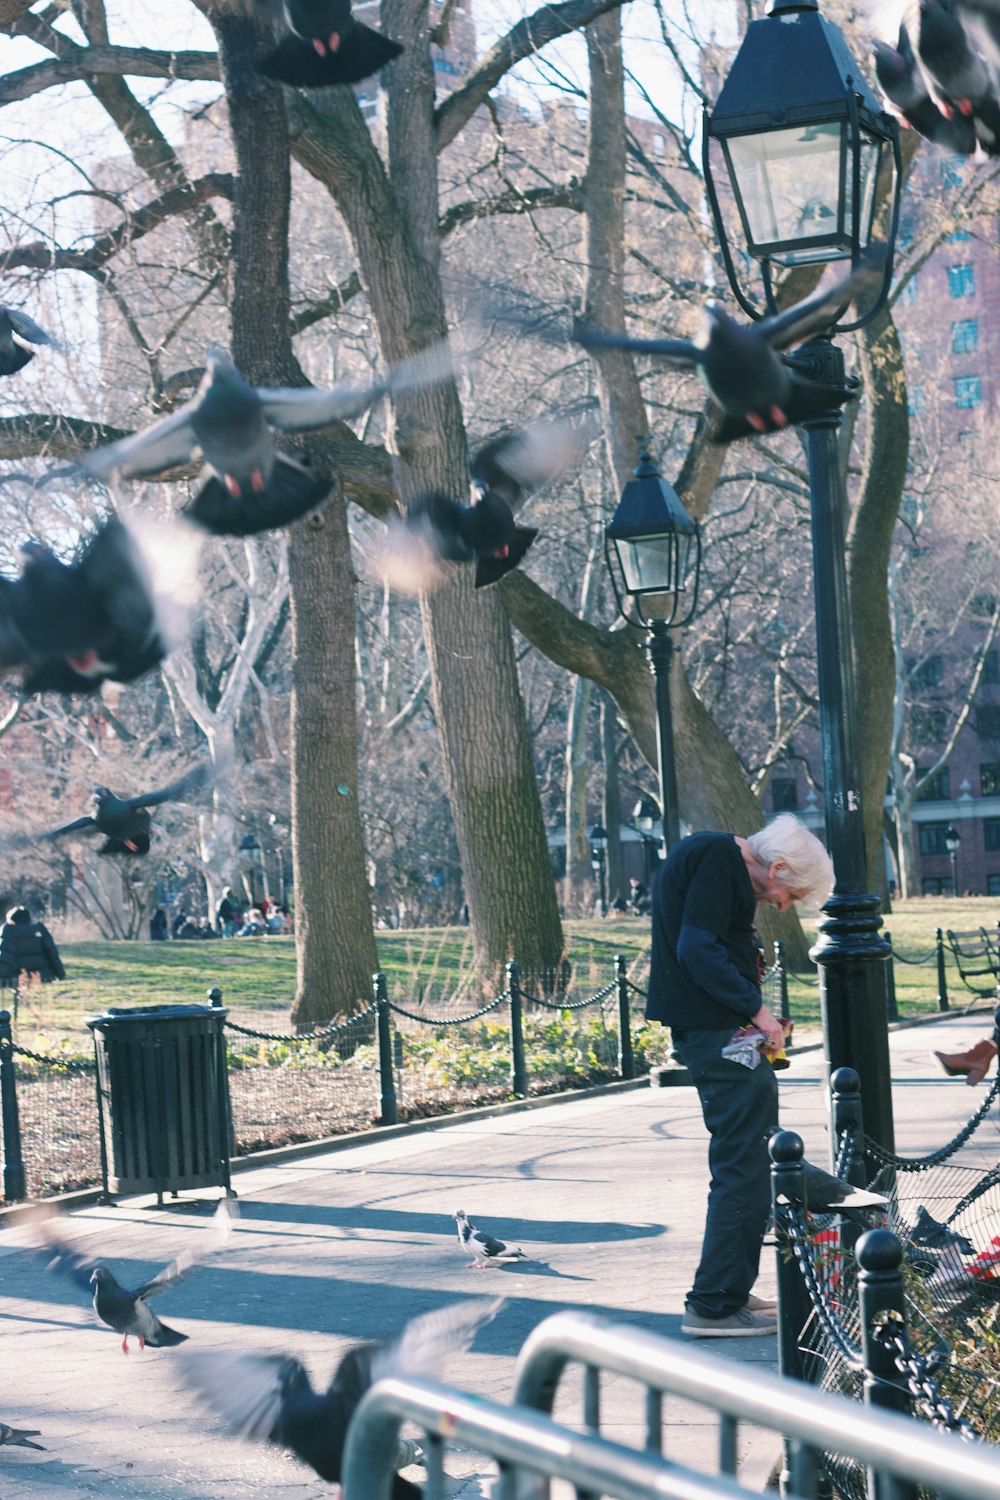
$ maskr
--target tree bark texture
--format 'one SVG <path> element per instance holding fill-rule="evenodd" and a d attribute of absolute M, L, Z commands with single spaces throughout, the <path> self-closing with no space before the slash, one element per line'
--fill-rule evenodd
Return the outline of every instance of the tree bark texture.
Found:
<path fill-rule="evenodd" d="M 377 962 L 357 796 L 357 730 L 355 684 L 353 579 L 342 490 L 328 504 L 290 530 L 289 557 L 294 653 L 292 708 L 292 804 L 297 985 L 291 1020 L 300 1031 L 367 1004 Z M 232 308 L 234 357 L 243 374 L 256 384 L 293 385 L 306 383 L 292 350 L 289 328 L 288 241 L 290 182 L 287 121 L 282 91 L 259 78 L 251 66 L 271 37 L 267 23 L 255 13 L 229 11 L 214 18 L 238 169 L 235 187 L 233 245 L 235 268 Z"/>

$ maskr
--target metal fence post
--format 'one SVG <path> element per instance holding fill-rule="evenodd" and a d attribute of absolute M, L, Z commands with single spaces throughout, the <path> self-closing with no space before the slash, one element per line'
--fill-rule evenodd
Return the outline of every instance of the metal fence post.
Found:
<path fill-rule="evenodd" d="M 863 1121 L 860 1077 L 854 1069 L 844 1067 L 836 1070 L 831 1079 L 831 1125 L 832 1143 L 835 1154 L 834 1169 L 840 1177 L 858 1187 L 867 1187 L 868 1176 L 863 1147 Z M 845 1252 L 853 1251 L 861 1227 L 845 1216 L 840 1225 L 840 1242 Z M 846 1162 L 839 1161 L 840 1142 L 845 1132 L 849 1133 L 852 1141 L 851 1150 Z"/>
<path fill-rule="evenodd" d="M 389 1006 L 384 972 L 379 972 L 373 975 L 373 987 L 377 1018 L 380 1088 L 380 1124 L 393 1125 L 398 1122 L 398 1114 L 393 1065 L 393 1054 Z"/>
<path fill-rule="evenodd" d="M 217 1055 L 217 1079 L 219 1122 L 218 1126 L 224 1191 L 227 1198 L 234 1200 L 237 1196 L 231 1185 L 231 1160 L 236 1154 L 236 1140 L 228 1073 L 228 1048 L 224 1031 L 225 1017 L 221 1017 L 216 1037 Z M 214 986 L 207 992 L 211 1009 L 223 1009 L 223 994 L 220 987 Z"/>
<path fill-rule="evenodd" d="M 627 961 L 625 955 L 617 954 L 615 958 L 619 1019 L 619 1052 L 618 1059 L 620 1076 L 624 1079 L 633 1079 L 635 1075 L 634 1055 L 632 1046 L 629 989 L 629 983 L 627 975 Z"/>
<path fill-rule="evenodd" d="M 785 946 L 783 940 L 777 938 L 773 943 L 774 961 L 774 966 L 777 978 L 779 1007 L 778 1016 L 782 1018 L 792 1019 L 789 1008 L 788 984 L 787 971 L 784 960 L 785 956 Z"/>
<path fill-rule="evenodd" d="M 1000 979 L 998 979 L 997 988 L 997 995 L 998 1003 L 994 1012 L 994 1042 L 1000 1053 Z"/>
<path fill-rule="evenodd" d="M 522 1002 L 519 965 L 515 962 L 511 962 L 506 965 L 507 986 L 510 1005 L 511 1065 L 511 1086 L 513 1094 L 517 1097 L 524 1097 L 527 1093 L 527 1079 L 524 1050 L 522 1016 Z"/>
<path fill-rule="evenodd" d="M 938 988 L 937 1003 L 939 1011 L 948 1011 L 950 1008 L 947 990 L 944 938 L 942 929 L 938 927 L 936 931 L 937 953 L 937 970 Z"/>
<path fill-rule="evenodd" d="M 4 1199 L 8 1202 L 16 1202 L 26 1198 L 26 1176 L 22 1156 L 22 1146 L 16 1090 L 16 1077 L 13 1059 L 13 1044 L 10 1012 L 4 1008 L 0 1013 L 0 1117 L 2 1121 L 4 1149 Z"/>
<path fill-rule="evenodd" d="M 858 1293 L 863 1363 L 864 1367 L 863 1398 L 865 1406 L 910 1414 L 911 1404 L 909 1392 L 897 1366 L 895 1356 L 887 1340 L 878 1336 L 878 1330 L 895 1326 L 905 1339 L 905 1299 L 902 1269 L 903 1248 L 896 1236 L 886 1229 L 874 1229 L 865 1232 L 857 1242 Z M 919 1487 L 899 1478 L 868 1469 L 868 1500 L 917 1500 Z"/>
<path fill-rule="evenodd" d="M 790 1203 L 806 1202 L 802 1139 L 795 1132 L 779 1131 L 771 1136 L 768 1146 L 771 1163 L 772 1212 L 776 1244 L 778 1307 L 778 1368 L 782 1378 L 803 1381 L 807 1379 L 800 1343 L 801 1334 L 809 1315 L 808 1295 L 794 1254 L 790 1251 L 788 1239 L 788 1209 Z M 798 1473 L 799 1457 L 796 1444 L 786 1438 L 783 1443 L 784 1458 L 780 1480 L 780 1491 L 783 1496 L 791 1493 L 793 1477 Z"/>
<path fill-rule="evenodd" d="M 889 947 L 889 952 L 886 970 L 887 994 L 887 1018 L 890 1023 L 900 1021 L 895 985 L 894 966 L 894 956 L 890 931 L 884 930 L 882 935 Z"/>

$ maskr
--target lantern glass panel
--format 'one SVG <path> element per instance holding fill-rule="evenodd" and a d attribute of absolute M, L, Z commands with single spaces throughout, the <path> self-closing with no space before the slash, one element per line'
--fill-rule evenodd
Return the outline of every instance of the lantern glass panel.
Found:
<path fill-rule="evenodd" d="M 738 192 L 751 254 L 770 254 L 776 247 L 785 246 L 780 258 L 790 264 L 837 258 L 849 250 L 840 213 L 845 122 L 828 122 L 729 137 L 723 141 L 731 175 Z"/>
<path fill-rule="evenodd" d="M 860 212 L 858 226 L 858 241 L 863 252 L 871 241 L 875 207 L 875 196 L 881 157 L 881 141 L 862 133 L 860 140 L 859 158 L 860 170 Z M 853 227 L 852 176 L 848 169 L 845 187 L 845 226 L 849 235 Z"/>
<path fill-rule="evenodd" d="M 683 587 L 684 569 L 679 566 L 682 556 L 685 566 L 690 542 L 688 538 L 679 538 L 676 532 L 660 536 L 648 536 L 634 540 L 619 538 L 614 539 L 620 562 L 626 591 L 630 594 L 654 592 L 674 593 Z"/>

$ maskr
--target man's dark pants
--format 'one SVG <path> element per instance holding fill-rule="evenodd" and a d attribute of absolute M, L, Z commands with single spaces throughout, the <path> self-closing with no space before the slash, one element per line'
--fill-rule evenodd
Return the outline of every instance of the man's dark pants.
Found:
<path fill-rule="evenodd" d="M 754 1070 L 721 1056 L 721 1049 L 731 1040 L 732 1030 L 672 1029 L 674 1050 L 688 1069 L 699 1093 L 705 1123 L 711 1135 L 709 1158 L 711 1181 L 701 1259 L 686 1305 L 704 1317 L 723 1318 L 744 1306 L 757 1275 L 762 1242 L 770 1211 L 770 1171 L 765 1136 L 769 1127 L 778 1123 L 778 1091 L 773 1069 L 763 1057 Z"/>

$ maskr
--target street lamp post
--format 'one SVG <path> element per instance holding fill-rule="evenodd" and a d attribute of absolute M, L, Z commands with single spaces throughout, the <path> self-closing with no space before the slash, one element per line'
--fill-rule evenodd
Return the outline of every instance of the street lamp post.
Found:
<path fill-rule="evenodd" d="M 665 854 L 679 841 L 679 814 L 670 691 L 670 670 L 674 648 L 669 631 L 688 625 L 695 611 L 700 570 L 700 528 L 688 515 L 675 491 L 663 478 L 645 447 L 632 479 L 624 486 L 616 512 L 605 528 L 605 551 L 619 612 L 626 623 L 648 630 L 647 642 L 655 684 L 658 766 Z M 695 556 L 694 580 L 686 612 L 683 607 L 692 548 Z"/>
<path fill-rule="evenodd" d="M 606 829 L 599 821 L 592 826 L 589 835 L 591 850 L 591 863 L 598 889 L 600 915 L 604 918 L 607 914 L 606 859 L 608 840 Z"/>
<path fill-rule="evenodd" d="M 772 0 L 766 19 L 751 22 L 703 133 L 706 186 L 728 279 L 739 304 L 753 319 L 776 311 L 771 269 L 834 261 L 860 262 L 875 247 L 877 190 L 883 172 L 892 167 L 894 178 L 881 287 L 870 308 L 846 328 L 859 328 L 883 307 L 891 278 L 900 178 L 897 124 L 881 110 L 838 30 L 819 15 L 817 0 Z M 827 331 L 785 359 L 797 378 L 815 391 L 816 411 L 805 422 L 811 502 L 814 588 L 827 841 L 837 876 L 811 953 L 818 964 L 827 1068 L 853 1067 L 862 1079 L 866 1132 L 887 1149 L 894 1146 L 886 1013 L 886 942 L 880 937 L 879 899 L 868 892 L 852 654 L 845 567 L 845 492 L 837 446 L 842 406 L 851 394 L 842 355 Z M 764 304 L 740 284 L 711 168 L 720 149 L 747 253 L 746 264 L 759 264 Z"/>
<path fill-rule="evenodd" d="M 951 869 L 952 891 L 953 898 L 958 896 L 957 869 L 957 857 L 961 842 L 961 837 L 954 825 L 949 825 L 944 836 L 945 847 L 950 860 Z"/>

